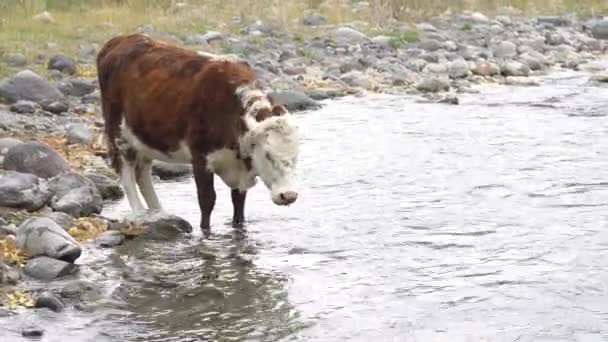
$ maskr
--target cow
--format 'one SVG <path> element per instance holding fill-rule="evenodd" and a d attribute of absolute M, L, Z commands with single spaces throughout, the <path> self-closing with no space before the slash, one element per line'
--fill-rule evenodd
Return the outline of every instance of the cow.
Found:
<path fill-rule="evenodd" d="M 272 104 L 269 98 L 257 85 L 255 71 L 248 62 L 235 57 L 195 51 L 141 34 L 126 34 L 113 37 L 104 44 L 96 59 L 105 137 L 110 163 L 119 176 L 131 209 L 135 212 L 146 210 L 137 192 L 138 187 L 149 209 L 163 210 L 153 186 L 151 175 L 151 162 L 158 160 L 170 163 L 186 163 L 192 165 L 201 217 L 200 226 L 204 234 L 210 234 L 210 219 L 216 200 L 214 181 L 215 174 L 230 188 L 233 211 L 232 224 L 240 228 L 245 222 L 245 206 L 247 191 L 256 186 L 258 177 L 269 191 L 272 202 L 280 206 L 292 205 L 298 198 L 295 173 L 299 152 L 299 129 L 294 116 L 282 105 Z"/>

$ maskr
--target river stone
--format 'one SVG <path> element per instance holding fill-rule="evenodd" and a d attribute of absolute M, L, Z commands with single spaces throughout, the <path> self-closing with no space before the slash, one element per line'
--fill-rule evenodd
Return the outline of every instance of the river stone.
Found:
<path fill-rule="evenodd" d="M 6 137 L 4 138 L 0 138 L 0 156 L 5 156 L 8 151 L 12 147 L 20 144 L 24 142 L 19 139 L 10 137 Z"/>
<path fill-rule="evenodd" d="M 313 13 L 311 14 L 305 15 L 302 19 L 302 24 L 308 26 L 317 26 L 326 24 L 327 22 L 326 18 L 321 15 L 317 13 Z"/>
<path fill-rule="evenodd" d="M 26 65 L 27 65 L 27 59 L 23 54 L 19 53 L 6 53 L 2 55 L 2 61 L 6 64 L 12 67 L 22 67 Z"/>
<path fill-rule="evenodd" d="M 284 91 L 277 91 L 269 92 L 268 96 L 272 103 L 276 105 L 282 105 L 290 111 L 296 111 L 312 109 L 317 109 L 321 107 L 319 103 L 311 98 L 303 92 L 286 90 Z"/>
<path fill-rule="evenodd" d="M 37 298 L 35 304 L 35 308 L 47 308 L 55 312 L 59 312 L 63 311 L 65 307 L 65 303 L 56 295 L 50 291 L 43 291 Z"/>
<path fill-rule="evenodd" d="M 17 245 L 29 255 L 33 257 L 40 256 L 44 256 L 69 262 L 73 262 L 80 257 L 82 251 L 80 246 L 76 240 L 72 237 L 60 226 L 54 221 L 47 217 L 33 217 L 25 221 L 21 224 L 17 233 Z"/>
<path fill-rule="evenodd" d="M 348 85 L 352 87 L 356 87 L 366 89 L 372 89 L 373 83 L 369 79 L 363 72 L 357 70 L 353 70 L 341 76 L 340 79 Z"/>
<path fill-rule="evenodd" d="M 56 211 L 61 211 L 69 214 L 75 217 L 79 217 L 88 216 L 101 213 L 103 205 L 103 199 L 96 185 L 88 178 L 82 175 L 76 173 L 70 172 L 55 177 L 49 181 L 49 187 L 54 195 L 51 200 L 51 207 Z"/>
<path fill-rule="evenodd" d="M 426 77 L 416 84 L 416 90 L 423 92 L 436 92 L 445 91 L 449 90 L 450 86 L 448 81 L 442 78 L 434 77 Z"/>
<path fill-rule="evenodd" d="M 52 195 L 47 183 L 44 179 L 40 179 L 36 175 L 12 171 L 4 171 L 0 170 L 0 206 L 26 210 L 31 211 L 35 211 L 40 209 L 48 203 Z"/>
<path fill-rule="evenodd" d="M 469 65 L 462 57 L 451 62 L 449 66 L 449 74 L 450 78 L 456 79 L 460 78 L 464 78 L 468 77 L 471 73 L 470 70 Z"/>
<path fill-rule="evenodd" d="M 45 100 L 40 102 L 40 104 L 44 110 L 54 114 L 61 114 L 67 111 L 68 111 L 69 107 L 68 104 L 62 101 Z"/>
<path fill-rule="evenodd" d="M 540 23 L 550 24 L 556 26 L 567 26 L 571 24 L 571 21 L 567 18 L 559 16 L 540 16 L 538 17 L 537 18 L 537 22 Z"/>
<path fill-rule="evenodd" d="M 83 175 L 91 180 L 97 188 L 103 200 L 117 200 L 121 199 L 125 196 L 124 191 L 119 182 L 105 175 L 92 172 L 87 172 Z"/>
<path fill-rule="evenodd" d="M 418 43 L 418 47 L 421 49 L 428 51 L 435 51 L 439 50 L 443 48 L 443 46 L 438 40 L 434 39 L 423 39 Z"/>
<path fill-rule="evenodd" d="M 118 231 L 112 230 L 104 232 L 97 237 L 96 242 L 100 247 L 105 248 L 111 248 L 117 246 L 122 245 L 125 239 L 124 234 Z"/>
<path fill-rule="evenodd" d="M 11 170 L 26 173 L 31 173 L 43 178 L 50 178 L 69 171 L 69 166 L 62 156 L 57 153 L 51 146 L 43 142 L 32 141 L 16 145 L 9 149 L 5 156 L 3 167 L 7 170 Z"/>
<path fill-rule="evenodd" d="M 351 45 L 363 43 L 369 41 L 369 38 L 364 34 L 359 31 L 348 27 L 339 27 L 335 32 L 335 38 L 338 43 L 344 45 Z"/>
<path fill-rule="evenodd" d="M 192 165 L 188 164 L 167 163 L 159 160 L 155 160 L 152 164 L 152 174 L 158 176 L 160 179 L 165 180 L 179 178 L 188 175 L 192 174 Z"/>
<path fill-rule="evenodd" d="M 10 266 L 5 264 L 4 262 L 0 261 L 0 285 L 16 285 L 17 283 L 21 278 L 21 276 L 19 272 L 14 268 Z"/>
<path fill-rule="evenodd" d="M 66 127 L 67 135 L 67 140 L 68 144 L 78 144 L 87 145 L 91 144 L 94 138 L 93 132 L 91 128 L 82 124 L 71 124 Z"/>
<path fill-rule="evenodd" d="M 24 273 L 33 278 L 40 280 L 48 281 L 71 274 L 77 270 L 77 268 L 75 264 L 43 256 L 30 259 L 24 267 Z"/>
<path fill-rule="evenodd" d="M 57 70 L 64 73 L 72 75 L 76 73 L 77 69 L 76 62 L 70 57 L 63 54 L 57 54 L 52 56 L 48 63 L 47 68 L 50 70 Z"/>
<path fill-rule="evenodd" d="M 481 76 L 494 76 L 499 74 L 500 72 L 500 67 L 494 63 L 488 62 L 478 62 L 472 70 L 473 74 Z"/>
<path fill-rule="evenodd" d="M 503 41 L 493 49 L 493 53 L 496 58 L 512 58 L 516 56 L 517 54 L 517 47 L 513 42 L 507 41 Z"/>
<path fill-rule="evenodd" d="M 44 333 L 44 329 L 42 327 L 36 326 L 26 326 L 21 329 L 21 333 L 23 337 L 30 338 L 37 338 L 42 337 Z"/>
<path fill-rule="evenodd" d="M 516 61 L 511 61 L 505 63 L 501 65 L 501 71 L 502 75 L 507 76 L 518 76 L 522 77 L 529 76 L 530 72 L 530 68 L 526 65 L 520 62 Z"/>
<path fill-rule="evenodd" d="M 447 64 L 441 63 L 429 63 L 424 67 L 423 71 L 424 73 L 439 74 L 446 74 L 449 72 L 449 68 Z"/>
<path fill-rule="evenodd" d="M 141 237 L 152 240 L 156 240 L 167 241 L 176 239 L 179 236 L 184 233 L 192 233 L 192 227 L 189 222 L 177 216 L 165 212 L 161 210 L 155 210 L 151 209 L 128 214 L 122 221 L 123 224 L 129 226 L 136 226 L 143 227 L 145 230 Z"/>
<path fill-rule="evenodd" d="M 12 112 L 20 114 L 30 114 L 36 112 L 36 111 L 40 106 L 36 103 L 32 101 L 24 100 L 19 100 L 11 105 L 9 108 Z"/>
<path fill-rule="evenodd" d="M 62 228 L 66 231 L 68 231 L 73 225 L 74 218 L 72 216 L 68 214 L 63 212 L 56 211 L 47 215 L 47 217 L 54 221 L 56 223 Z"/>
<path fill-rule="evenodd" d="M 65 95 L 78 97 L 82 97 L 91 93 L 95 91 L 96 87 L 93 81 L 88 80 L 84 79 L 72 79 L 66 82 L 62 82 L 58 84 L 58 87 Z"/>
<path fill-rule="evenodd" d="M 545 64 L 545 59 L 543 55 L 539 53 L 534 51 L 530 51 L 523 54 L 519 58 L 521 62 L 526 64 L 530 69 L 535 71 L 543 69 L 543 68 Z"/>
<path fill-rule="evenodd" d="M 27 100 L 39 103 L 46 100 L 50 100 L 54 101 L 63 100 L 64 96 L 60 90 L 50 82 L 44 79 L 32 71 L 30 70 L 25 70 L 16 74 L 14 77 L 0 81 L 0 98 L 4 98 L 9 103 L 13 103 L 22 100 Z"/>
<path fill-rule="evenodd" d="M 60 293 L 63 298 L 66 298 L 82 300 L 93 300 L 98 298 L 101 296 L 101 292 L 96 284 L 92 282 L 84 280 L 77 280 L 71 282 L 64 286 Z"/>

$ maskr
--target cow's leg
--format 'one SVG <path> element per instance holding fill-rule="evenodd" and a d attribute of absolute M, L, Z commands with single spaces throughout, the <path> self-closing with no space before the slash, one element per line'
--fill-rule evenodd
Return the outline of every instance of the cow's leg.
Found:
<path fill-rule="evenodd" d="M 122 160 L 121 165 L 121 169 L 120 180 L 131 208 L 135 212 L 146 210 L 140 198 L 137 190 L 136 171 L 135 162 L 121 156 Z"/>
<path fill-rule="evenodd" d="M 244 223 L 245 219 L 244 215 L 244 211 L 246 199 L 247 191 L 241 191 L 238 189 L 231 189 L 231 195 L 233 207 L 233 227 L 241 227 Z"/>
<path fill-rule="evenodd" d="M 137 183 L 139 187 L 140 191 L 144 198 L 148 206 L 148 208 L 161 210 L 162 208 L 159 200 L 154 188 L 151 175 L 152 163 L 151 159 L 145 158 L 140 158 L 137 163 L 136 174 Z"/>
<path fill-rule="evenodd" d="M 195 181 L 197 188 L 197 192 L 200 210 L 201 212 L 201 222 L 200 226 L 202 231 L 206 236 L 210 235 L 210 219 L 216 200 L 216 193 L 214 187 L 214 175 L 206 167 L 206 160 L 204 158 L 198 158 L 193 161 L 193 170 Z"/>

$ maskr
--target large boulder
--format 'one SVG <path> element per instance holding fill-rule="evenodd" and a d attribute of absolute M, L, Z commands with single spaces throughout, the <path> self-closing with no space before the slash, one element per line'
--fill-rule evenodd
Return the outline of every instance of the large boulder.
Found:
<path fill-rule="evenodd" d="M 52 195 L 45 180 L 38 177 L 32 174 L 22 173 L 14 171 L 0 171 L 0 206 L 33 211 L 38 210 L 45 206 L 49 201 Z"/>
<path fill-rule="evenodd" d="M 101 213 L 103 206 L 103 199 L 96 185 L 88 178 L 82 175 L 76 173 L 70 172 L 55 177 L 49 181 L 49 187 L 53 195 L 51 202 L 51 206 L 55 211 L 59 211 L 67 213 L 75 217 L 79 217 L 88 216 Z"/>
<path fill-rule="evenodd" d="M 50 82 L 30 70 L 25 70 L 16 74 L 14 77 L 0 81 L 0 97 L 11 103 L 21 100 L 27 100 L 39 103 L 43 101 L 60 101 L 64 100 L 64 95 L 59 89 Z"/>
<path fill-rule="evenodd" d="M 69 171 L 69 166 L 65 159 L 54 150 L 48 143 L 31 141 L 16 145 L 9 149 L 5 156 L 3 166 L 7 170 L 11 170 L 26 173 L 30 173 L 43 178 L 50 178 Z"/>
<path fill-rule="evenodd" d="M 34 217 L 23 222 L 19 227 L 17 234 L 17 244 L 19 248 L 23 250 L 31 257 L 44 256 L 68 262 L 73 262 L 81 256 L 81 248 L 77 241 L 72 237 L 61 227 L 51 219 L 46 217 Z"/>

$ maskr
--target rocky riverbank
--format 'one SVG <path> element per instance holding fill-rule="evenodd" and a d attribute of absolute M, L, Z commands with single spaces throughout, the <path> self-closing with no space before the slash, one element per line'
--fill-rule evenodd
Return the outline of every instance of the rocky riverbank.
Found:
<path fill-rule="evenodd" d="M 31 64 L 20 51 L 6 52 L 0 58 L 0 62 L 15 72 L 0 83 L 0 192 L 0 316 L 13 314 L 24 308 L 46 308 L 58 312 L 68 305 L 78 306 L 97 297 L 96 285 L 79 277 L 78 261 L 84 249 L 111 248 L 142 238 L 169 240 L 192 231 L 191 225 L 179 218 L 162 213 L 151 213 L 114 220 L 103 217 L 103 206 L 109 201 L 121 200 L 124 195 L 115 175 L 107 166 L 104 147 L 100 138 L 103 125 L 100 115 L 99 94 L 93 66 L 96 52 L 102 41 L 82 48 L 77 56 L 55 54 L 44 59 L 45 72 L 36 73 L 40 65 Z M 580 21 L 575 16 L 526 18 L 510 12 L 492 18 L 476 13 L 434 18 L 416 25 L 391 24 L 392 28 L 383 34 L 366 34 L 366 23 L 327 25 L 325 18 L 317 14 L 306 15 L 300 20 L 313 34 L 306 38 L 271 25 L 259 22 L 243 26 L 239 35 L 211 31 L 180 38 L 146 25 L 141 31 L 201 50 L 239 55 L 255 66 L 262 86 L 268 91 L 273 101 L 285 104 L 293 111 L 314 110 L 326 99 L 342 96 L 379 92 L 417 96 L 422 100 L 458 104 L 458 93 L 476 92 L 476 87 L 485 84 L 536 86 L 536 77 L 561 68 L 592 71 L 596 74 L 589 82 L 603 82 L 608 80 L 603 66 L 593 62 L 605 54 L 608 44 L 608 20 Z M 190 167 L 156 163 L 153 169 L 158 181 L 189 175 Z M 40 327 L 28 327 L 22 335 L 32 336 L 44 333 Z"/>

